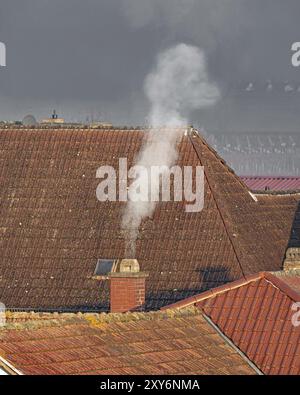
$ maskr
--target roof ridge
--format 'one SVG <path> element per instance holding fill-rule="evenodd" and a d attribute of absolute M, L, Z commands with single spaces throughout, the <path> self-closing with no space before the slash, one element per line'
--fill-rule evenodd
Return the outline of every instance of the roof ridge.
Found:
<path fill-rule="evenodd" d="M 272 285 L 276 287 L 282 292 L 290 298 L 296 302 L 300 302 L 300 294 L 298 293 L 285 282 L 282 279 L 271 272 L 265 272 L 264 277 L 267 281 L 268 281 L 273 284 Z"/>
<path fill-rule="evenodd" d="M 168 306 L 163 306 L 160 310 L 173 309 L 179 309 L 184 308 L 201 301 L 218 295 L 226 292 L 240 287 L 261 279 L 264 278 L 264 274 L 267 272 L 258 272 L 258 273 L 247 276 L 235 281 L 226 283 L 226 284 L 220 286 L 201 293 L 190 297 L 172 304 Z"/>
<path fill-rule="evenodd" d="M 217 151 L 213 148 L 211 144 L 208 143 L 205 139 L 199 132 L 197 129 L 194 128 L 192 129 L 195 135 L 201 140 L 202 144 L 204 144 L 209 151 L 213 153 L 215 157 L 219 160 L 224 167 L 227 168 L 230 173 L 235 176 L 236 181 L 241 185 L 249 192 L 250 190 L 247 185 L 242 179 L 243 177 L 238 176 L 232 167 L 226 162 L 224 158 L 221 157 Z M 198 154 L 196 150 L 197 155 L 198 157 Z"/>
<path fill-rule="evenodd" d="M 263 271 L 252 275 L 246 276 L 244 278 L 231 282 L 190 297 L 167 306 L 163 306 L 160 310 L 175 309 L 181 309 L 186 308 L 194 304 L 209 298 L 214 297 L 226 292 L 239 288 L 248 284 L 252 282 L 264 279 L 269 282 L 290 298 L 297 302 L 300 301 L 300 295 L 286 283 L 272 272 Z"/>
<path fill-rule="evenodd" d="M 193 306 L 188 307 L 180 310 L 176 309 L 168 309 L 168 311 L 135 312 L 117 313 L 61 313 L 57 312 L 51 313 L 38 313 L 32 312 L 28 313 L 20 312 L 7 312 L 8 319 L 6 324 L 4 327 L 0 327 L 0 332 L 13 329 L 17 330 L 24 329 L 33 330 L 45 327 L 50 327 L 61 326 L 61 324 L 68 325 L 83 323 L 85 322 L 89 325 L 95 326 L 103 324 L 109 324 L 130 322 L 137 321 L 144 321 L 155 320 L 153 321 L 196 316 L 201 314 L 200 310 Z"/>
<path fill-rule="evenodd" d="M 295 189 L 297 190 L 273 190 L 267 191 L 255 190 L 251 192 L 256 196 L 293 196 L 300 195 L 300 189 Z"/>
<path fill-rule="evenodd" d="M 114 126 L 100 125 L 94 126 L 81 124 L 75 125 L 71 125 L 67 123 L 65 124 L 57 124 L 41 125 L 33 126 L 11 125 L 4 127 L 0 124 L 0 132 L 11 130 L 23 132 L 27 131 L 52 130 L 59 131 L 68 130 L 84 130 L 85 132 L 90 131 L 95 131 L 99 130 L 104 131 L 125 131 L 132 132 L 154 130 L 186 130 L 192 127 L 190 125 L 180 126 L 167 126 L 165 125 L 152 127 L 150 126 L 132 126 L 120 125 Z"/>

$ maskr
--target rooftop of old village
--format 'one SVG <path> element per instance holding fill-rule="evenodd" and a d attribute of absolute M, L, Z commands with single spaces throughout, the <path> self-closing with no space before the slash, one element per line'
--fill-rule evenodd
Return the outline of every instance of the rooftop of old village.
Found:
<path fill-rule="evenodd" d="M 185 213 L 184 202 L 159 202 L 151 218 L 145 219 L 141 225 L 134 258 L 124 269 L 125 243 L 120 224 L 124 202 L 98 202 L 95 195 L 97 184 L 96 169 L 103 164 L 117 167 L 118 158 L 127 157 L 130 166 L 148 134 L 141 128 L 116 128 L 109 126 L 94 128 L 45 125 L 32 127 L 4 127 L 0 132 L 0 181 L 1 185 L 0 214 L 0 301 L 6 305 L 6 324 L 0 330 L 0 370 L 5 374 L 300 374 L 300 327 L 295 316 L 300 296 L 300 193 L 295 183 L 287 189 L 252 191 L 212 148 L 197 130 L 191 127 L 186 129 L 178 147 L 179 155 L 178 164 L 182 166 L 204 166 L 205 180 L 204 209 L 198 213 Z M 115 271 L 98 276 L 96 268 L 101 259 L 110 262 Z"/>

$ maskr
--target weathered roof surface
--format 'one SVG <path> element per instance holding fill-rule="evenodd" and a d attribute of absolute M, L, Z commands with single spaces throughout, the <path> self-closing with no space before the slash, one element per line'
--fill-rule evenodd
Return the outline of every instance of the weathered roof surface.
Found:
<path fill-rule="evenodd" d="M 261 218 L 262 222 L 271 223 L 272 225 L 273 231 L 270 236 L 274 245 L 282 243 L 280 240 L 281 235 L 289 235 L 287 243 L 287 247 L 300 247 L 300 202 L 299 204 L 300 194 L 280 195 L 270 195 L 267 194 L 263 195 L 256 195 L 262 208 Z M 294 211 L 292 223 L 289 222 L 290 215 L 292 206 Z"/>
<path fill-rule="evenodd" d="M 277 276 L 279 280 L 280 280 L 284 283 L 291 289 L 300 295 L 300 270 L 298 269 L 294 269 L 290 270 L 285 270 L 272 273 L 273 275 Z"/>
<path fill-rule="evenodd" d="M 111 165 L 117 168 L 119 157 L 128 157 L 129 167 L 148 134 L 139 130 L 91 130 L 78 129 L 10 129 L 0 130 L 0 300 L 10 308 L 73 309 L 108 309 L 108 289 L 106 281 L 101 283 L 92 279 L 97 260 L 101 258 L 123 258 L 125 253 L 124 238 L 120 226 L 124 202 L 97 202 L 95 190 L 99 182 L 96 178 L 96 169 L 102 165 Z M 147 282 L 146 308 L 152 310 L 260 270 L 277 270 L 281 268 L 299 196 L 260 196 L 257 203 L 245 185 L 227 166 L 199 135 L 194 132 L 183 137 L 179 147 L 179 165 L 203 165 L 205 169 L 205 207 L 201 213 L 185 213 L 183 202 L 163 202 L 158 204 L 153 217 L 145 220 L 142 224 L 137 245 L 137 256 L 142 270 L 150 272 Z"/>
<path fill-rule="evenodd" d="M 300 374 L 300 326 L 295 325 L 293 319 L 297 320 L 296 314 L 297 308 L 293 307 L 295 302 L 300 302 L 300 277 L 298 271 L 290 271 L 286 273 L 260 273 L 204 293 L 169 307 L 184 308 L 191 305 L 195 305 L 199 307 L 238 348 L 265 374 Z"/>
<path fill-rule="evenodd" d="M 241 178 L 249 188 L 250 190 L 255 191 L 262 191 L 266 190 L 277 191 L 293 191 L 300 190 L 300 177 L 249 177 L 243 176 Z"/>
<path fill-rule="evenodd" d="M 221 337 L 213 327 L 208 324 L 199 311 L 190 309 L 180 312 L 126 314 L 122 316 L 82 315 L 69 314 L 50 316 L 22 315 L 18 320 L 18 314 L 14 314 L 15 320 L 13 324 L 9 322 L 6 329 L 0 329 L 0 355 L 24 374 L 95 374 L 99 375 L 116 374 L 216 374 L 255 374 L 256 372 L 245 359 Z"/>

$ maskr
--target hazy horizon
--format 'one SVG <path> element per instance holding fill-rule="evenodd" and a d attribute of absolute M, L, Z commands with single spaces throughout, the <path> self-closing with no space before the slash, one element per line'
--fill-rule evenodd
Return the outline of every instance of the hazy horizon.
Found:
<path fill-rule="evenodd" d="M 298 17 L 300 13 L 300 3 L 295 0 L 282 1 L 278 0 L 253 1 L 239 0 L 184 0 L 112 0 L 108 1 L 50 0 L 0 0 L 0 40 L 7 46 L 7 67 L 0 67 L 0 120 L 21 120 L 26 114 L 32 114 L 39 119 L 49 116 L 54 107 L 62 117 L 71 122 L 93 119 L 120 125 L 146 125 L 149 105 L 143 91 L 143 81 L 154 63 L 158 53 L 173 45 L 181 42 L 199 47 L 206 53 L 209 76 L 217 85 L 221 93 L 221 99 L 213 108 L 193 111 L 189 122 L 200 128 L 217 133 L 254 131 L 269 132 L 295 132 L 299 130 L 300 82 L 300 69 L 291 65 L 291 44 L 300 40 Z M 286 91 L 285 87 L 290 85 L 293 89 Z M 252 82 L 253 89 L 247 89 Z M 271 82 L 272 90 L 268 91 Z"/>

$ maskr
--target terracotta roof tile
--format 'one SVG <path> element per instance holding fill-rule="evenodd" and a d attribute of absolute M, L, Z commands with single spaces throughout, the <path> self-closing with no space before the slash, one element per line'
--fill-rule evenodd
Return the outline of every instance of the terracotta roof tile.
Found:
<path fill-rule="evenodd" d="M 55 315 L 51 314 L 8 314 L 8 325 L 0 330 L 0 355 L 23 373 L 28 374 L 183 374 L 255 374 L 255 370 L 250 366 L 246 359 L 236 352 L 203 317 L 198 309 L 190 309 L 179 312 L 122 314 L 124 315 L 70 314 Z"/>
<path fill-rule="evenodd" d="M 287 272 L 261 273 L 196 296 L 192 300 L 180 302 L 172 307 L 182 308 L 180 306 L 194 305 L 198 306 L 239 349 L 262 371 L 266 374 L 300 374 L 300 355 L 299 351 L 300 337 L 300 328 L 292 324 L 292 317 L 295 312 L 292 307 L 295 302 L 300 302 L 300 276 L 297 270 Z"/>

